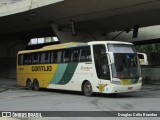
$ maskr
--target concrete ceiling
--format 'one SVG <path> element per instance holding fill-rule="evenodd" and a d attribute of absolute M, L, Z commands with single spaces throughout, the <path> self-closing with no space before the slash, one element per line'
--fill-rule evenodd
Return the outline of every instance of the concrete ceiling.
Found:
<path fill-rule="evenodd" d="M 160 0 L 64 0 L 64 1 L 33 9 L 10 15 L 0 17 L 0 36 L 13 35 L 20 35 L 24 37 L 29 38 L 47 35 L 54 35 L 54 34 L 51 28 L 51 23 L 55 23 L 63 27 L 69 26 L 69 20 L 71 19 L 75 20 L 76 26 L 79 29 L 96 30 L 100 30 L 108 32 L 118 30 L 124 30 L 128 28 L 133 28 L 134 25 L 139 24 L 141 27 L 155 25 L 160 25 Z"/>

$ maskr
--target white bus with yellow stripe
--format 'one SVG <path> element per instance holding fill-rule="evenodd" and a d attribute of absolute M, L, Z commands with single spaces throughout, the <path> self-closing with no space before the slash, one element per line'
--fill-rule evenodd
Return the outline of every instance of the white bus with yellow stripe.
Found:
<path fill-rule="evenodd" d="M 89 96 L 95 93 L 105 93 L 109 94 L 129 92 L 137 91 L 141 89 L 142 84 L 142 80 L 140 67 L 137 53 L 132 43 L 125 42 L 105 41 L 93 41 L 95 42 L 82 43 L 78 43 L 74 42 L 56 45 L 47 46 L 40 49 L 32 50 L 26 50 L 18 52 L 17 61 L 17 82 L 19 86 L 24 86 L 30 89 L 39 90 L 39 88 L 57 89 L 64 90 L 82 91 L 85 95 Z"/>

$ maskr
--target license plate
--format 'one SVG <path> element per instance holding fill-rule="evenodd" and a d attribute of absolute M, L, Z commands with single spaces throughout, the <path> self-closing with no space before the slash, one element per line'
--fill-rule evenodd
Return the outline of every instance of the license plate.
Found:
<path fill-rule="evenodd" d="M 128 87 L 128 90 L 132 90 L 134 88 L 132 87 Z"/>
<path fill-rule="evenodd" d="M 128 85 L 129 84 L 129 80 L 121 80 L 123 86 L 124 85 Z"/>

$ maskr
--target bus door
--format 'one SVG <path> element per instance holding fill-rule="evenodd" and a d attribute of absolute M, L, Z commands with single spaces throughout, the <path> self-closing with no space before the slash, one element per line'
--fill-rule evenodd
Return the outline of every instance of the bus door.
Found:
<path fill-rule="evenodd" d="M 100 79 L 105 80 L 110 80 L 110 72 L 109 68 L 107 55 L 104 55 L 100 57 L 99 65 L 100 73 Z"/>
<path fill-rule="evenodd" d="M 107 58 L 105 45 L 93 45 L 93 49 L 94 57 L 95 67 L 97 75 L 97 76 L 100 80 L 99 79 L 99 84 L 103 84 L 104 82 L 104 84 L 110 82 L 110 72 L 108 62 L 108 58 Z"/>

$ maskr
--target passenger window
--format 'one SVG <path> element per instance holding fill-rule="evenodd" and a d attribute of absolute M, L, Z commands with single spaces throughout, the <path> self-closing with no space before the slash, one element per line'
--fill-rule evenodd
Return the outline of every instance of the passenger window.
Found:
<path fill-rule="evenodd" d="M 43 63 L 41 64 L 45 63 L 45 53 L 41 53 L 41 62 L 39 63 Z"/>
<path fill-rule="evenodd" d="M 50 63 L 50 53 L 46 53 L 48 52 L 44 53 L 41 53 L 41 63 Z"/>
<path fill-rule="evenodd" d="M 18 55 L 18 65 L 23 65 L 23 55 Z"/>
<path fill-rule="evenodd" d="M 57 58 L 56 61 L 57 59 L 56 63 L 58 63 L 62 62 L 61 57 L 62 59 L 62 51 L 57 51 L 59 52 L 55 52 L 57 53 L 55 54 Z"/>
<path fill-rule="evenodd" d="M 92 61 L 91 54 L 90 47 L 85 47 L 81 49 L 81 52 L 80 61 L 85 62 L 83 61 L 89 62 L 87 61 Z"/>
<path fill-rule="evenodd" d="M 63 62 L 71 62 L 71 56 L 72 52 L 71 49 L 66 49 L 63 53 Z"/>
<path fill-rule="evenodd" d="M 71 58 L 72 60 L 70 61 L 75 62 L 79 62 L 80 60 L 80 49 L 74 49 L 72 52 Z"/>
<path fill-rule="evenodd" d="M 54 52 L 51 52 L 51 63 L 55 63 L 56 62 Z"/>
<path fill-rule="evenodd" d="M 39 54 L 38 53 L 34 53 L 33 56 L 33 62 L 32 60 L 33 64 L 38 64 L 39 62 Z"/>
<path fill-rule="evenodd" d="M 43 62 L 47 63 L 50 63 L 50 53 L 45 53 L 45 61 Z"/>
<path fill-rule="evenodd" d="M 24 54 L 24 56 L 23 63 L 27 65 L 32 63 L 32 58 L 31 54 Z"/>

